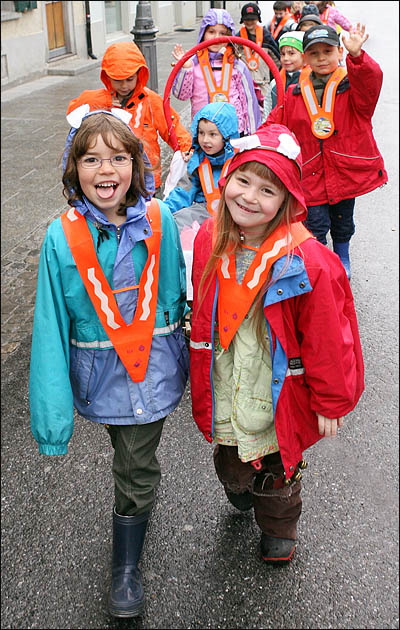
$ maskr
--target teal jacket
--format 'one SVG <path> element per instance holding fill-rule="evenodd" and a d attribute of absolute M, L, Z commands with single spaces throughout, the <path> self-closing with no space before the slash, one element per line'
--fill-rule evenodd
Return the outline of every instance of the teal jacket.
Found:
<path fill-rule="evenodd" d="M 159 202 L 162 216 L 162 235 L 156 321 L 150 357 L 145 379 L 142 383 L 133 383 L 112 346 L 84 287 L 65 237 L 60 219 L 56 219 L 48 228 L 41 251 L 33 331 L 30 374 L 30 394 L 31 428 L 41 453 L 49 455 L 65 454 L 73 431 L 73 405 L 84 418 L 107 424 L 142 424 L 155 421 L 169 414 L 178 404 L 186 386 L 188 371 L 188 355 L 180 324 L 185 308 L 185 266 L 175 221 L 163 202 Z M 121 236 L 117 236 L 116 227 L 107 223 L 107 238 L 99 239 L 99 231 L 91 212 L 78 208 L 86 217 L 97 251 L 97 257 L 111 288 L 120 288 L 114 286 L 115 270 L 120 264 L 125 271 L 126 286 L 138 282 L 147 258 L 147 250 L 134 208 L 128 208 L 127 221 L 120 228 Z M 125 292 L 135 301 L 129 310 L 132 322 L 137 298 L 137 290 Z"/>

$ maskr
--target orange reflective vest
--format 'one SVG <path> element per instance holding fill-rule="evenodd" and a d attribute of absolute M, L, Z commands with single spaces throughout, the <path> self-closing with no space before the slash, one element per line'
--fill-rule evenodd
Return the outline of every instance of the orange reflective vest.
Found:
<path fill-rule="evenodd" d="M 282 30 L 289 19 L 293 17 L 291 13 L 287 13 L 289 14 L 284 15 L 280 21 L 277 27 L 275 28 L 276 19 L 275 15 L 273 18 L 270 25 L 270 30 L 274 39 L 276 40 L 276 39 Z"/>
<path fill-rule="evenodd" d="M 214 185 L 213 171 L 210 163 L 207 157 L 204 157 L 203 161 L 199 164 L 198 171 L 202 190 L 206 199 L 207 207 L 208 212 L 212 215 L 216 214 L 221 194 L 219 190 L 219 187 Z M 221 171 L 220 178 L 225 177 L 227 171 L 232 158 L 229 158 L 225 163 Z"/>
<path fill-rule="evenodd" d="M 245 275 L 241 284 L 238 284 L 236 277 L 236 267 L 235 254 L 223 255 L 217 266 L 217 274 L 219 286 L 218 305 L 218 326 L 220 342 L 223 348 L 227 349 L 244 318 L 267 279 L 271 267 L 276 260 L 287 253 L 289 244 L 293 248 L 312 236 L 300 221 L 291 224 L 289 233 L 286 225 L 278 227 L 264 242 L 257 251 L 256 255 Z"/>
<path fill-rule="evenodd" d="M 198 53 L 198 60 L 202 72 L 209 96 L 209 102 L 217 102 L 221 101 L 229 102 L 229 91 L 233 67 L 233 63 L 228 60 L 232 52 L 229 46 L 224 51 L 221 73 L 221 82 L 219 86 L 216 85 L 214 75 L 209 60 L 209 56 L 208 49 L 204 49 Z"/>
<path fill-rule="evenodd" d="M 314 136 L 320 139 L 325 139 L 330 137 L 334 131 L 334 108 L 336 92 L 339 84 L 347 74 L 347 70 L 340 65 L 331 76 L 326 85 L 323 96 L 322 107 L 319 106 L 312 83 L 309 76 L 300 82 L 300 86 L 304 102 L 311 121 L 311 130 Z"/>
<path fill-rule="evenodd" d="M 71 207 L 61 218 L 62 226 L 78 271 L 98 316 L 114 348 L 133 381 L 140 382 L 145 378 L 151 347 L 156 315 L 160 254 L 161 232 L 161 212 L 157 202 L 153 199 L 147 209 L 147 217 L 151 225 L 152 235 L 145 239 L 148 252 L 148 257 L 138 286 L 130 286 L 122 289 L 112 290 L 106 278 L 97 258 L 92 236 L 84 216 Z M 127 326 L 119 311 L 114 293 L 135 288 L 139 289 L 136 311 L 132 322 Z"/>
<path fill-rule="evenodd" d="M 252 71 L 257 70 L 259 66 L 259 55 L 254 50 L 247 46 L 243 46 L 244 51 L 248 68 Z M 263 37 L 263 28 L 261 24 L 257 24 L 256 29 L 256 42 L 255 42 L 258 46 L 262 47 Z M 240 37 L 244 39 L 248 39 L 247 28 L 243 25 L 240 30 Z"/>

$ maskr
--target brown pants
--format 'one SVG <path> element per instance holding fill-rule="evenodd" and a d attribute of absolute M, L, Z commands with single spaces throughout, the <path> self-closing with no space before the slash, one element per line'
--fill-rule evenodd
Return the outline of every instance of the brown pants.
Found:
<path fill-rule="evenodd" d="M 239 494 L 249 491 L 253 496 L 253 502 L 256 521 L 262 532 L 270 536 L 296 540 L 296 525 L 301 513 L 302 503 L 300 495 L 301 483 L 297 482 L 284 486 L 284 470 L 281 457 L 279 452 L 264 457 L 261 462 L 262 466 L 260 471 L 256 471 L 250 462 L 245 463 L 240 460 L 237 447 L 217 445 L 214 450 L 214 463 L 217 475 L 224 487 L 230 491 Z"/>

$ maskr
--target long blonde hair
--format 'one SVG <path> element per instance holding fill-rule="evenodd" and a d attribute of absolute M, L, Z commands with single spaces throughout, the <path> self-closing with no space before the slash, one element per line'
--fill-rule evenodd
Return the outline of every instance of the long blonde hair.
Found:
<path fill-rule="evenodd" d="M 214 231 L 215 237 L 210 256 L 205 266 L 199 285 L 198 291 L 199 307 L 203 301 L 213 279 L 219 261 L 224 254 L 231 255 L 242 248 L 238 226 L 234 222 L 225 200 L 225 192 L 227 184 L 235 171 L 233 171 L 227 178 L 219 203 Z M 271 235 L 274 230 L 282 225 L 286 225 L 288 233 L 290 233 L 290 225 L 293 219 L 296 201 L 273 171 L 260 162 L 253 161 L 242 164 L 235 170 L 239 171 L 249 171 L 273 184 L 281 191 L 285 193 L 281 206 L 274 218 L 265 225 L 265 231 L 263 237 L 263 241 Z M 263 323 L 264 319 L 263 308 L 263 298 L 266 291 L 278 278 L 272 280 L 270 272 L 265 283 L 261 288 L 255 301 L 255 308 L 253 314 L 253 323 L 257 338 L 265 347 L 265 337 L 263 333 Z M 279 277 L 283 274 L 289 265 L 293 256 L 293 246 L 290 240 L 288 244 L 285 264 L 280 272 Z"/>

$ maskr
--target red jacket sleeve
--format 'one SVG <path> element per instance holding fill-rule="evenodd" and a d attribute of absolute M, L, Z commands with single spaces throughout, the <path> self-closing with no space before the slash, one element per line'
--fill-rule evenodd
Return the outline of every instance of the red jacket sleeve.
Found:
<path fill-rule="evenodd" d="M 350 87 L 350 96 L 355 110 L 369 120 L 371 119 L 374 113 L 381 90 L 383 79 L 383 73 L 380 67 L 365 51 L 361 51 L 361 54 L 357 57 L 352 57 L 349 53 L 346 58 L 346 62 Z"/>

